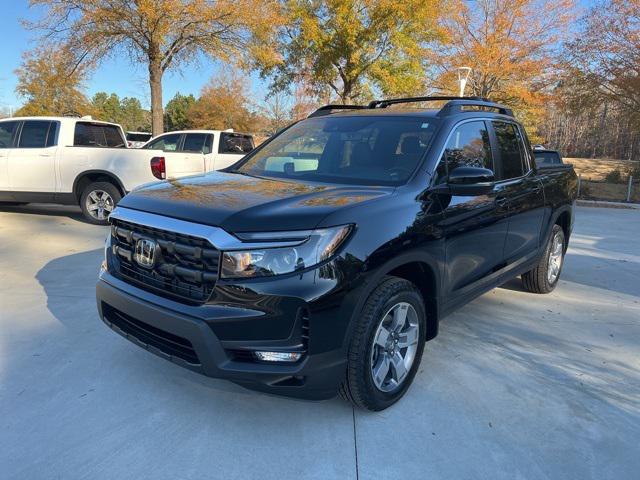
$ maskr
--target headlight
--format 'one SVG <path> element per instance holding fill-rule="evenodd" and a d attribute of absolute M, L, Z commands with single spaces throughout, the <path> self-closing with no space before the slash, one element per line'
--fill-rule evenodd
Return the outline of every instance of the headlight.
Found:
<path fill-rule="evenodd" d="M 223 252 L 221 272 L 221 278 L 247 278 L 278 275 L 293 272 L 307 268 L 327 260 L 334 254 L 350 233 L 352 227 L 348 225 L 315 230 L 310 233 L 307 239 L 294 246 Z M 278 233 L 272 235 L 277 238 Z M 288 231 L 285 235 L 291 235 Z M 261 238 L 266 235 L 260 234 Z"/>

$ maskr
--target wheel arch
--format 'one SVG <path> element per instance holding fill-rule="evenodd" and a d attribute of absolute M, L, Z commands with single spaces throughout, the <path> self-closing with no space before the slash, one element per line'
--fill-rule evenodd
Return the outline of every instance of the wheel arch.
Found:
<path fill-rule="evenodd" d="M 544 248 L 549 240 L 553 227 L 556 224 L 560 225 L 565 236 L 565 251 L 568 246 L 569 239 L 571 234 L 573 222 L 573 217 L 574 213 L 570 205 L 564 205 L 554 211 L 549 222 L 546 226 L 545 234 L 542 240 L 543 242 L 540 248 Z"/>
<path fill-rule="evenodd" d="M 357 318 L 371 294 L 384 278 L 388 276 L 393 276 L 407 280 L 414 284 L 421 294 L 423 298 L 427 315 L 427 323 L 426 340 L 431 340 L 437 336 L 439 320 L 439 303 L 440 275 L 439 262 L 427 254 L 415 252 L 401 255 L 377 267 L 367 280 L 364 289 L 358 292 L 358 301 L 353 311 L 344 345 L 349 345 Z"/>
<path fill-rule="evenodd" d="M 118 189 L 122 196 L 126 195 L 126 191 L 122 182 L 115 174 L 104 170 L 90 170 L 83 172 L 77 176 L 73 183 L 73 187 L 72 191 L 77 203 L 79 202 L 83 190 L 91 183 L 101 181 L 105 181 L 113 184 Z"/>

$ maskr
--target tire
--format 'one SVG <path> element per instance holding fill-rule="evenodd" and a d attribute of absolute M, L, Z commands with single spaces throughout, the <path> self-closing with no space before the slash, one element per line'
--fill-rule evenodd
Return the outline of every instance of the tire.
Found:
<path fill-rule="evenodd" d="M 346 375 L 340 387 L 340 396 L 361 408 L 377 411 L 387 408 L 399 400 L 405 394 L 412 382 L 419 367 L 424 348 L 426 331 L 426 312 L 423 299 L 419 291 L 411 282 L 395 277 L 386 277 L 371 294 L 367 300 L 357 321 L 349 346 Z M 389 349 L 383 348 L 379 343 L 390 345 L 402 358 L 402 352 L 413 355 L 410 364 L 403 363 L 406 373 L 400 382 L 394 384 L 392 376 L 399 374 L 393 362 L 397 360 L 396 354 L 391 354 Z M 374 368 L 383 366 L 385 357 L 394 359 L 388 366 L 388 371 L 385 377 L 388 381 L 379 382 L 374 379 Z M 407 311 L 404 322 L 399 330 L 400 334 L 394 341 L 393 322 L 398 311 L 398 321 L 401 321 L 403 308 Z M 404 340 L 405 345 L 409 343 L 409 337 L 416 339 L 412 347 L 402 348 L 398 340 Z M 384 336 L 381 332 L 381 328 L 385 329 L 389 335 L 386 342 L 381 342 Z M 418 332 L 411 326 L 415 323 Z M 385 368 L 379 368 L 375 370 L 381 372 Z"/>
<path fill-rule="evenodd" d="M 552 292 L 555 288 L 559 280 L 564 260 L 566 242 L 564 232 L 560 225 L 554 224 L 551 234 L 544 252 L 535 268 L 527 272 L 521 276 L 523 287 L 528 291 L 533 293 L 544 294 Z"/>
<path fill-rule="evenodd" d="M 80 207 L 85 218 L 90 223 L 100 225 L 104 225 L 108 224 L 108 215 L 115 207 L 122 197 L 118 188 L 111 183 L 107 182 L 95 182 L 88 185 L 83 191 L 80 200 Z"/>

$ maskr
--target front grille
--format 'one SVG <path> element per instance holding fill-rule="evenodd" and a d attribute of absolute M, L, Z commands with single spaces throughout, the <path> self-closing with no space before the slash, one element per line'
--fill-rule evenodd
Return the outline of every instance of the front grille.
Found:
<path fill-rule="evenodd" d="M 210 297 L 218 277 L 220 252 L 207 241 L 199 238 L 113 219 L 111 230 L 112 255 L 113 261 L 109 262 L 109 270 L 115 276 L 127 282 L 152 293 L 185 303 L 200 304 L 204 302 Z M 135 261 L 136 242 L 142 239 L 149 239 L 157 242 L 156 260 L 153 268 L 144 268 Z"/>
<path fill-rule="evenodd" d="M 150 346 L 159 350 L 169 357 L 177 357 L 193 365 L 201 365 L 198 357 L 191 343 L 186 339 L 157 328 L 134 318 L 114 308 L 107 304 L 103 303 L 102 308 L 105 319 L 128 336 L 134 337 L 145 346 Z"/>

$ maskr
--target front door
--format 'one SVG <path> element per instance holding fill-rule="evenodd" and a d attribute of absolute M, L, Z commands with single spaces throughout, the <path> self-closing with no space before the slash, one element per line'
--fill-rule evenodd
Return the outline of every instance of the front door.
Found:
<path fill-rule="evenodd" d="M 532 157 L 527 154 L 528 148 L 519 126 L 511 122 L 497 121 L 491 121 L 495 135 L 497 154 L 497 178 L 508 200 L 509 214 L 509 224 L 504 253 L 506 263 L 511 263 L 536 251 L 539 245 L 542 223 L 544 215 L 544 197 L 541 183 L 532 169 Z"/>
<path fill-rule="evenodd" d="M 56 132 L 57 122 L 41 120 L 29 120 L 23 122 L 16 147 L 10 153 L 8 159 L 8 181 L 10 190 L 18 192 L 43 192 L 54 193 L 56 189 L 56 171 L 55 167 L 56 155 Z"/>
<path fill-rule="evenodd" d="M 487 194 L 470 196 L 440 195 L 439 199 L 444 213 L 440 226 L 445 239 L 446 261 L 446 291 L 454 295 L 461 293 L 468 287 L 500 267 L 503 263 L 504 244 L 508 228 L 507 205 L 502 186 L 497 186 Z M 488 126 L 485 121 L 476 120 L 458 125 L 451 133 L 436 172 L 436 183 L 445 183 L 449 172 L 458 167 L 469 166 L 494 169 Z"/>

